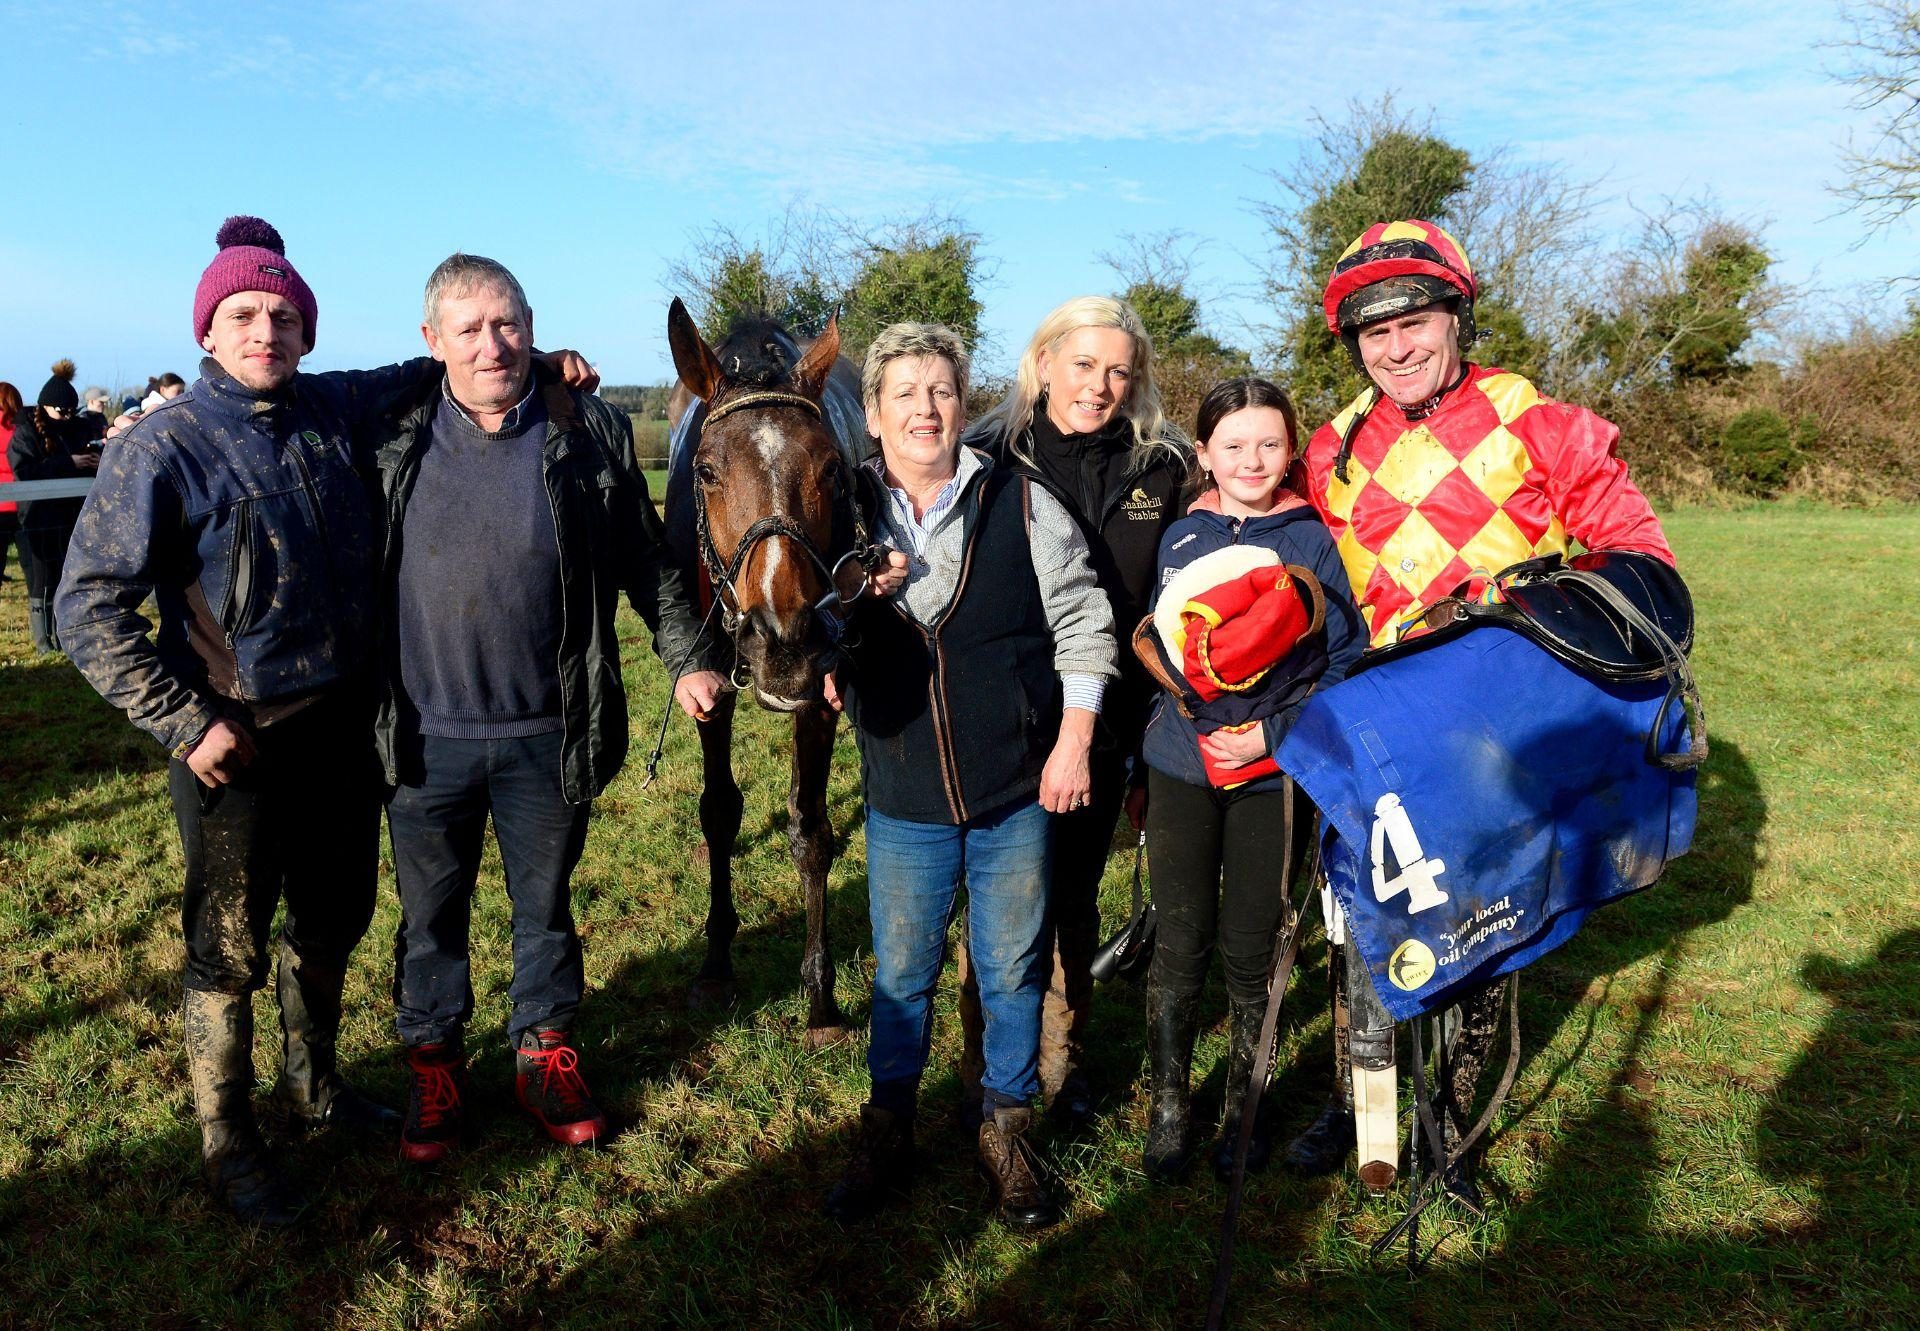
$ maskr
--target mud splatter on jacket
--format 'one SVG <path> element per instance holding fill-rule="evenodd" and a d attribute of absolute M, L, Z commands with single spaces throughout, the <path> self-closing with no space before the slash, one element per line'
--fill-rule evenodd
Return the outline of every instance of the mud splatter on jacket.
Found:
<path fill-rule="evenodd" d="M 1306 479 L 1296 487 L 1316 506 L 1335 540 L 1374 648 L 1393 642 L 1403 623 L 1459 586 L 1476 568 L 1492 574 L 1526 558 L 1569 551 L 1570 537 L 1590 549 L 1635 550 L 1674 561 L 1657 519 L 1617 454 L 1618 429 L 1598 414 L 1545 397 L 1525 378 L 1501 370 L 1468 365 L 1466 378 L 1425 418 L 1412 421 L 1371 387 L 1312 437 L 1303 459 Z M 1344 482 L 1334 473 L 1342 439 L 1360 417 Z"/>
<path fill-rule="evenodd" d="M 56 603 L 62 644 L 95 689 L 181 758 L 223 715 L 262 725 L 285 713 L 288 705 L 366 675 L 375 631 L 376 533 L 366 439 L 375 421 L 440 372 L 425 358 L 375 371 L 298 374 L 284 390 L 263 396 L 238 384 L 209 357 L 194 385 L 105 446 L 99 473 L 76 525 Z M 140 610 L 150 593 L 158 606 L 158 631 Z"/>

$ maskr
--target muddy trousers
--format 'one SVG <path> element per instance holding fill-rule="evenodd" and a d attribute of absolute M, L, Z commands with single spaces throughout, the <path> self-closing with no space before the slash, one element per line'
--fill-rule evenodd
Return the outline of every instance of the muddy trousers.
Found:
<path fill-rule="evenodd" d="M 1127 790 L 1124 756 L 1109 750 L 1094 752 L 1091 761 L 1091 801 L 1084 810 L 1052 816 L 1053 842 L 1047 935 L 1043 942 L 1046 976 L 1038 1070 L 1041 1093 L 1051 1100 L 1069 1076 L 1080 1072 L 1084 1058 L 1085 1033 L 1092 1006 L 1091 961 L 1101 942 L 1097 895 Z M 958 1011 L 964 1036 L 960 1072 L 966 1099 L 978 1102 L 983 1072 L 982 1021 L 977 982 L 968 953 L 963 928 L 956 950 L 959 972 Z"/>
<path fill-rule="evenodd" d="M 285 900 L 281 937 L 295 957 L 331 971 L 342 970 L 371 921 L 375 898 L 381 785 L 372 744 L 370 709 L 339 696 L 324 699 L 254 734 L 258 755 L 231 783 L 209 789 L 177 758 L 170 765 L 169 786 L 187 870 L 181 917 L 186 945 L 185 986 L 189 989 L 238 995 L 263 987 L 272 968 L 269 938 L 275 907 Z"/>

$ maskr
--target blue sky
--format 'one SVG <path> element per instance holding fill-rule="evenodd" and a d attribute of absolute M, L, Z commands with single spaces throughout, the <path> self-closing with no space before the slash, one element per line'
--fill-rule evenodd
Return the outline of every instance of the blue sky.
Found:
<path fill-rule="evenodd" d="M 1764 225 L 1783 279 L 1842 295 L 1847 308 L 1901 304 L 1882 284 L 1912 271 L 1910 227 L 1872 238 L 1832 197 L 1841 142 L 1870 128 L 1829 72 L 1842 63 L 1840 9 L 1827 1 L 1551 4 L 1505 0 L 1384 7 L 1267 4 L 1036 6 L 980 0 L 942 8 L 865 1 L 802 5 L 569 3 L 48 4 L 0 0 L 0 155 L 12 187 L 0 220 L 0 374 L 33 396 L 56 355 L 77 360 L 81 381 L 120 384 L 170 369 L 192 376 L 191 293 L 222 217 L 244 210 L 274 221 L 320 302 L 314 369 L 373 364 L 418 353 L 419 289 L 434 263 L 456 248 L 489 255 L 513 267 L 530 293 L 540 342 L 585 349 L 613 383 L 667 379 L 664 275 L 696 230 L 719 220 L 751 234 L 798 199 L 869 219 L 938 206 L 981 232 L 996 275 L 986 293 L 987 364 L 1005 366 L 1043 313 L 1065 297 L 1113 285 L 1096 256 L 1128 234 L 1180 229 L 1205 242 L 1196 277 L 1224 334 L 1263 312 L 1247 296 L 1266 242 L 1249 204 L 1277 197 L 1266 173 L 1297 158 L 1314 116 L 1393 91 L 1404 108 L 1434 108 L 1436 129 L 1476 154 L 1504 145 L 1516 160 L 1559 162 L 1577 179 L 1604 178 L 1602 229 L 1628 230 L 1639 207 L 1711 191 L 1727 213 Z"/>

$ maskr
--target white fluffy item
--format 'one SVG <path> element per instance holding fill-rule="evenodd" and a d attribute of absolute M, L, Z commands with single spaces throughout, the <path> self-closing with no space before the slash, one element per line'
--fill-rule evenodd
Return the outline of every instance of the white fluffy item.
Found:
<path fill-rule="evenodd" d="M 1155 630 L 1170 661 L 1178 668 L 1185 658 L 1186 627 L 1183 612 L 1189 601 L 1205 591 L 1264 567 L 1281 565 L 1282 560 L 1276 552 L 1259 546 L 1235 544 L 1213 551 L 1172 572 L 1158 596 L 1153 613 Z"/>

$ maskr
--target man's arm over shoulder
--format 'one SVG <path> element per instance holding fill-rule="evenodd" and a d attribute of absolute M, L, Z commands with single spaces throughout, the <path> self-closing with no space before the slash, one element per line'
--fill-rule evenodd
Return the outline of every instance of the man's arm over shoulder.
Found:
<path fill-rule="evenodd" d="M 1590 550 L 1632 550 L 1656 556 L 1671 565 L 1676 561 L 1648 500 L 1632 481 L 1626 463 L 1617 456 L 1619 428 L 1590 409 L 1544 400 L 1514 423 L 1513 428 L 1544 473 L 1546 491 L 1554 512 L 1573 537 Z"/>
<path fill-rule="evenodd" d="M 369 370 L 346 370 L 322 372 L 303 376 L 336 396 L 351 426 L 357 430 L 369 427 L 413 402 L 439 381 L 444 370 L 434 358 L 423 356 Z"/>
<path fill-rule="evenodd" d="M 151 635 L 152 623 L 139 612 L 142 604 L 172 566 L 177 577 L 186 539 L 180 492 L 144 432 L 108 443 L 98 476 L 82 508 L 70 542 L 55 608 L 63 647 L 95 690 L 178 757 L 191 747 L 218 718 L 210 702 L 166 666 Z"/>

